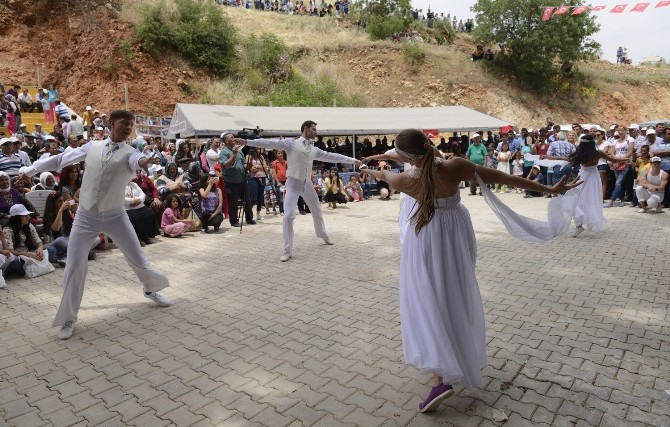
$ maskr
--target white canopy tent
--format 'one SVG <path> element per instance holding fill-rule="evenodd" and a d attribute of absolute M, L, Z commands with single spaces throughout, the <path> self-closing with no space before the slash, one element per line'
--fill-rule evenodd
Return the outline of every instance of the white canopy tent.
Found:
<path fill-rule="evenodd" d="M 190 104 L 178 103 L 175 108 L 170 127 L 169 138 L 208 137 L 218 135 L 226 131 L 236 132 L 246 128 L 261 128 L 263 137 L 289 136 L 298 136 L 301 123 L 306 120 L 316 121 L 319 135 L 328 136 L 355 135 L 380 135 L 395 134 L 406 128 L 412 128 L 436 130 L 440 132 L 471 132 L 483 130 L 498 130 L 510 123 L 462 106 L 451 106 L 420 108 L 346 108 L 324 107 L 264 107 Z"/>

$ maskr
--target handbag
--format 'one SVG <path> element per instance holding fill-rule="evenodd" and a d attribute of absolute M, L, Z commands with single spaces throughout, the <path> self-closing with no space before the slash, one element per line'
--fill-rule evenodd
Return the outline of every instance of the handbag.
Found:
<path fill-rule="evenodd" d="M 201 228 L 201 221 L 197 214 L 190 208 L 186 208 L 185 210 L 184 208 L 184 219 L 188 219 L 192 220 L 192 222 L 188 231 L 191 232 L 199 231 Z"/>
<path fill-rule="evenodd" d="M 33 258 L 24 256 L 19 256 L 24 262 L 24 269 L 26 278 L 33 278 L 41 276 L 55 271 L 54 267 L 49 261 L 49 255 L 47 250 L 43 250 L 43 259 L 40 261 Z"/>

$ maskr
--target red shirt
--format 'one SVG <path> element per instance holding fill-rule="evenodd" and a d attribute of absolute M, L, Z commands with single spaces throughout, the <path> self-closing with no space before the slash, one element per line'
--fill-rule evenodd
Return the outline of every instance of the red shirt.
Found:
<path fill-rule="evenodd" d="M 287 162 L 285 161 L 280 162 L 279 160 L 276 160 L 272 162 L 272 167 L 275 172 L 276 176 L 277 181 L 285 182 L 286 180 Z"/>
<path fill-rule="evenodd" d="M 550 144 L 545 143 L 541 144 L 538 143 L 536 146 L 536 151 L 537 155 L 547 155 L 547 154 Z"/>

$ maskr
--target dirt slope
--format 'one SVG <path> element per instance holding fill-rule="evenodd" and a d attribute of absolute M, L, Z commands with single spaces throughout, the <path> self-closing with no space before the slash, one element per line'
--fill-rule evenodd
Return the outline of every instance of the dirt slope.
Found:
<path fill-rule="evenodd" d="M 517 88 L 513 80 L 489 75 L 481 64 L 470 62 L 468 57 L 473 45 L 468 36 L 460 36 L 452 46 L 425 45 L 428 54 L 426 64 L 417 67 L 406 64 L 401 46 L 387 42 L 372 43 L 359 31 L 334 19 L 288 16 L 226 8 L 242 34 L 267 30 L 280 36 L 290 47 L 302 51 L 295 68 L 309 79 L 325 75 L 336 81 L 344 93 L 362 95 L 368 106 L 411 106 L 464 105 L 525 126 L 539 126 L 548 115 L 560 122 L 578 121 L 600 123 L 643 121 L 670 117 L 670 68 L 619 66 L 601 61 L 582 65 L 582 69 L 595 80 L 595 96 L 590 102 L 577 97 L 573 100 L 551 103 L 533 93 Z M 245 103 L 253 94 L 244 91 L 243 84 L 231 91 L 232 82 L 217 82 L 204 73 L 193 69 L 169 53 L 157 61 L 146 55 L 132 39 L 132 24 L 119 18 L 122 5 L 94 0 L 63 0 L 57 10 L 50 10 L 50 0 L 14 0 L 0 5 L 0 49 L 6 84 L 36 84 L 35 67 L 39 65 L 43 84 L 54 81 L 66 103 L 80 112 L 86 104 L 105 111 L 124 106 L 124 83 L 128 82 L 131 109 L 142 114 L 170 115 L 176 102 L 200 102 L 204 98 L 216 103 Z M 129 50 L 120 48 L 124 40 L 131 42 Z M 210 88 L 222 88 L 213 97 Z"/>

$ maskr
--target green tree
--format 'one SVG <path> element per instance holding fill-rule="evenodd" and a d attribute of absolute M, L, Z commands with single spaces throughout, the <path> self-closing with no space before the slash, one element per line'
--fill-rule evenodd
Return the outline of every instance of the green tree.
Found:
<path fill-rule="evenodd" d="M 360 24 L 365 27 L 373 40 L 389 39 L 395 33 L 403 31 L 412 21 L 411 11 L 412 11 L 410 0 L 363 0 L 356 3 L 360 16 Z"/>
<path fill-rule="evenodd" d="M 475 39 L 483 45 L 498 45 L 500 49 L 496 56 L 495 64 L 511 72 L 538 89 L 547 89 L 550 83 L 550 78 L 568 70 L 573 70 L 574 64 L 578 61 L 590 58 L 598 52 L 600 45 L 590 38 L 600 27 L 588 12 L 574 16 L 569 13 L 552 17 L 549 21 L 542 21 L 544 6 L 556 6 L 565 5 L 578 6 L 583 4 L 583 0 L 478 0 L 472 9 L 476 14 L 477 25 L 474 31 Z"/>

